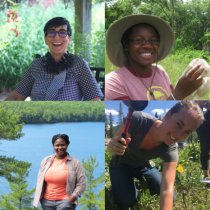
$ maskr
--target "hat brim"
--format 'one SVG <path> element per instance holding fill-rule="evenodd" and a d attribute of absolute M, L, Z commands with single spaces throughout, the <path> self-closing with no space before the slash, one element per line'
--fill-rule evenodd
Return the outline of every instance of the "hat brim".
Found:
<path fill-rule="evenodd" d="M 106 39 L 106 48 L 107 54 L 109 59 L 112 64 L 118 67 L 121 67 L 129 63 L 129 61 L 124 49 L 121 43 L 121 40 L 122 36 L 126 30 L 132 26 L 137 24 L 140 23 L 146 23 L 152 25 L 158 32 L 160 36 L 160 43 L 158 49 L 158 54 L 156 62 L 163 60 L 170 52 L 173 46 L 175 39 L 174 33 L 172 29 L 168 23 L 162 19 L 156 16 L 144 14 L 134 14 L 136 15 L 132 15 L 126 16 L 118 20 L 112 24 L 109 28 L 107 32 Z"/>

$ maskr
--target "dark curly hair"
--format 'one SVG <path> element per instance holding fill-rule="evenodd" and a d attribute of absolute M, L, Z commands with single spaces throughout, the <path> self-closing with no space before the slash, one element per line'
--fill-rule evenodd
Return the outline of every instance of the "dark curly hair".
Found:
<path fill-rule="evenodd" d="M 47 22 L 44 28 L 44 33 L 46 38 L 48 30 L 53 27 L 58 27 L 63 25 L 67 25 L 67 32 L 69 36 L 70 37 L 72 33 L 71 27 L 68 20 L 62 17 L 57 17 L 53 18 Z"/>
<path fill-rule="evenodd" d="M 54 146 L 55 141 L 58 139 L 62 139 L 66 141 L 67 145 L 71 144 L 70 143 L 69 138 L 69 136 L 65 134 L 56 134 L 58 135 L 54 135 L 52 139 L 52 143 Z"/>

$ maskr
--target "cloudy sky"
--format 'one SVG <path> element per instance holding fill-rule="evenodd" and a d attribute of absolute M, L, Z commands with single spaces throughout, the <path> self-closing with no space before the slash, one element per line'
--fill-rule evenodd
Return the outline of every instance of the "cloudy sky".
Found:
<path fill-rule="evenodd" d="M 144 111 L 145 112 L 151 115 L 151 116 L 155 116 L 156 111 L 158 115 L 164 116 L 169 109 L 175 104 L 179 101 L 149 101 L 147 106 Z M 123 112 L 124 115 L 127 115 L 128 109 L 128 107 L 121 101 L 105 101 L 105 112 L 108 117 L 109 117 L 110 112 L 111 112 L 114 118 L 114 124 L 117 124 L 118 120 L 118 114 L 120 102 L 122 104 Z"/>

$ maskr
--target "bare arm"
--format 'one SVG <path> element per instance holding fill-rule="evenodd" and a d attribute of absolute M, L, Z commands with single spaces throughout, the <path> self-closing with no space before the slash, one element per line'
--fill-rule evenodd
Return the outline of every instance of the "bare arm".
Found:
<path fill-rule="evenodd" d="M 200 68 L 199 70 L 200 64 L 198 64 L 189 71 L 184 75 L 180 78 L 174 90 L 173 91 L 173 95 L 176 100 L 183 100 L 183 99 L 191 94 L 199 88 L 202 84 L 202 79 L 203 79 L 201 75 L 204 70 L 204 68 Z M 171 95 L 167 100 L 174 100 Z"/>
<path fill-rule="evenodd" d="M 18 93 L 14 91 L 11 95 L 7 97 L 4 101 L 23 101 L 28 97 L 18 94 Z"/>
<path fill-rule="evenodd" d="M 101 97 L 97 97 L 90 100 L 91 101 L 101 101 L 100 98 Z"/>
<path fill-rule="evenodd" d="M 174 183 L 175 179 L 176 173 L 177 162 L 165 162 L 163 165 L 162 179 L 161 182 L 160 199 L 160 210 L 172 210 L 173 204 Z"/>

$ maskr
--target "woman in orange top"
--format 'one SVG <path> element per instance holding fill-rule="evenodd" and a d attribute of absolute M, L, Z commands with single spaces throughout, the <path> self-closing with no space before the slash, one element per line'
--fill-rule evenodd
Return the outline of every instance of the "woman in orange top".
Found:
<path fill-rule="evenodd" d="M 81 163 L 76 159 L 72 157 L 66 152 L 69 144 L 70 144 L 68 135 L 63 134 L 58 134 L 52 137 L 52 143 L 56 153 L 52 155 L 45 158 L 42 162 L 40 167 L 35 195 L 34 202 L 33 206 L 38 206 L 38 203 L 40 200 L 43 210 L 54 210 L 63 209 L 74 210 L 78 203 L 77 199 L 84 191 L 86 187 L 85 176 L 83 168 Z"/>

